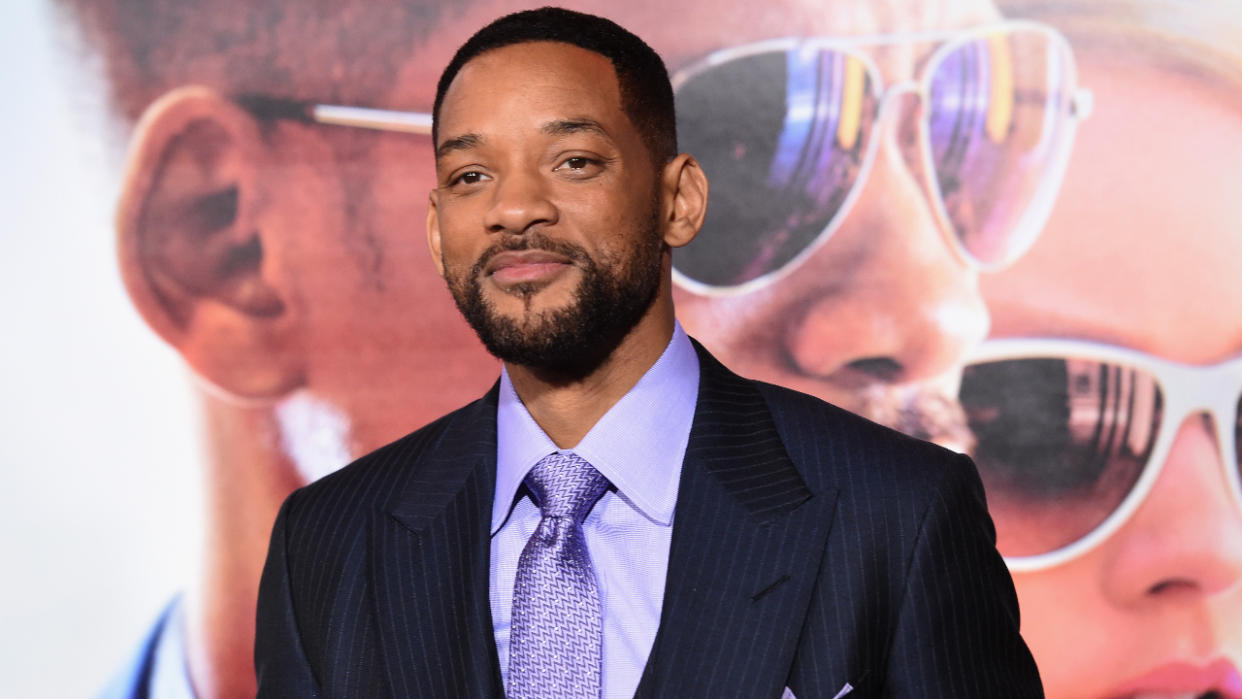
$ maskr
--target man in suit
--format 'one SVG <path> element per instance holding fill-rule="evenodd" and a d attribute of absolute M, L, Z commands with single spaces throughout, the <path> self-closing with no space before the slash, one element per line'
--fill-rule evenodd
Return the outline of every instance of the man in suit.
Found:
<path fill-rule="evenodd" d="M 504 17 L 469 39 L 440 78 L 434 112 L 437 187 L 431 192 L 427 228 L 432 257 L 464 316 L 504 367 L 500 380 L 483 398 L 289 496 L 277 517 L 260 588 L 256 654 L 260 696 L 690 696 L 819 696 L 1042 697 L 1037 671 L 1020 635 L 1013 586 L 997 552 L 978 477 L 968 459 L 888 430 L 808 396 L 739 378 L 686 336 L 674 320 L 671 251 L 696 237 L 706 212 L 708 181 L 692 155 L 677 154 L 672 95 L 663 63 L 647 45 L 608 20 L 548 8 Z"/>

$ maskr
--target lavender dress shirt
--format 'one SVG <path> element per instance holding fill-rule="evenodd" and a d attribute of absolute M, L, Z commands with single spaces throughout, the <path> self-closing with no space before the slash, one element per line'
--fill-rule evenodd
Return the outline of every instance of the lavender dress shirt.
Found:
<path fill-rule="evenodd" d="M 691 343 L 678 323 L 666 350 L 635 386 L 610 409 L 571 451 L 587 460 L 615 486 L 601 497 L 582 524 L 599 585 L 603 612 L 602 685 L 604 698 L 634 696 L 655 638 L 661 613 L 675 506 L 683 459 L 696 406 L 699 380 L 699 361 Z M 514 502 L 526 474 L 543 456 L 560 450 L 531 417 L 514 390 L 507 372 L 502 371 L 497 419 L 497 477 L 491 527 L 489 599 L 501 672 L 507 687 L 512 598 L 519 555 L 540 520 L 539 509 L 525 493 Z"/>

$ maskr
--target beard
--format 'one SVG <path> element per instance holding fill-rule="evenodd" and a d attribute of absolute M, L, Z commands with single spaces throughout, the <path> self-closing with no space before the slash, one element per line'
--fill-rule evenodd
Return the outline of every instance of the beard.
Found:
<path fill-rule="evenodd" d="M 566 380 L 580 379 L 599 367 L 643 317 L 656 299 L 661 285 L 663 245 L 654 209 L 636 244 L 622 256 L 613 255 L 597 261 L 579 246 L 550 239 L 536 231 L 504 239 L 484 252 L 466 275 L 447 274 L 448 287 L 458 308 L 491 354 L 506 362 Z M 539 284 L 517 284 L 509 290 L 523 299 L 528 313 L 516 318 L 499 314 L 483 293 L 481 281 L 488 261 L 502 251 L 543 250 L 564 256 L 581 271 L 582 278 L 569 304 L 559 308 L 530 313 L 533 298 L 543 286 Z"/>

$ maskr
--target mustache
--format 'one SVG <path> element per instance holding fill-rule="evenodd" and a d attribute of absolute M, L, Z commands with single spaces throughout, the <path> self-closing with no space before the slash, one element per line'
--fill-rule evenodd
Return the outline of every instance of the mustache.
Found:
<path fill-rule="evenodd" d="M 591 267 L 594 263 L 586 251 L 579 246 L 550 238 L 540 232 L 528 232 L 518 236 L 504 236 L 481 253 L 471 270 L 471 275 L 477 278 L 482 275 L 490 260 L 499 254 L 506 252 L 538 250 L 560 255 L 572 261 L 575 265 L 585 268 Z"/>

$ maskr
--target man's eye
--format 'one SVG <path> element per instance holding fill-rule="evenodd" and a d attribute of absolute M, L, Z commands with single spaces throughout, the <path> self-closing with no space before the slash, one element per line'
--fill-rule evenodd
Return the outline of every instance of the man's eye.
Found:
<path fill-rule="evenodd" d="M 564 160 L 556 169 L 564 171 L 564 170 L 581 172 L 591 170 L 599 165 L 599 161 L 585 156 L 574 156 Z"/>
<path fill-rule="evenodd" d="M 468 171 L 455 176 L 450 182 L 451 185 L 461 184 L 468 185 L 473 185 L 484 181 L 485 177 L 483 173 L 475 171 Z"/>

